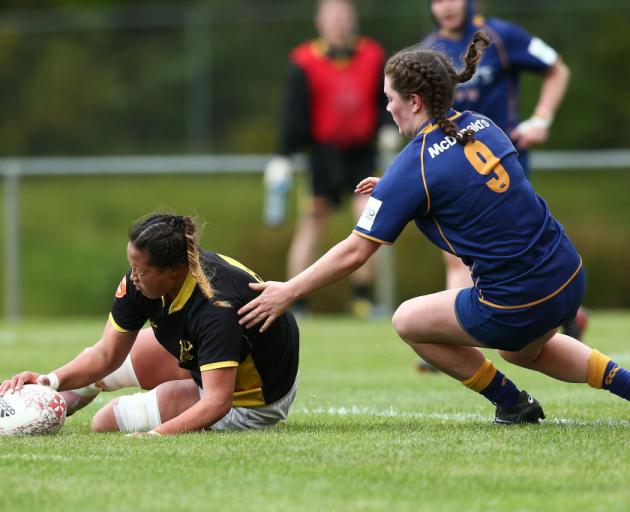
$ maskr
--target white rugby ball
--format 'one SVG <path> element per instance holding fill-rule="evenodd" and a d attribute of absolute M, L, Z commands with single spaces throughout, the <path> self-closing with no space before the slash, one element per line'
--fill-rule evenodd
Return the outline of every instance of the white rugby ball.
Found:
<path fill-rule="evenodd" d="M 8 436 L 25 435 L 35 435 L 56 434 L 61 428 L 65 422 L 67 407 L 64 399 L 60 393 L 49 387 L 36 384 L 27 384 L 18 392 L 12 393 L 8 392 L 0 398 L 0 435 Z"/>

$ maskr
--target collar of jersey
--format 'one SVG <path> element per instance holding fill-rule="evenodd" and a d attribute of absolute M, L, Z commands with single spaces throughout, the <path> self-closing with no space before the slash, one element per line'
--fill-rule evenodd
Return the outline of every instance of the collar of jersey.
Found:
<path fill-rule="evenodd" d="M 359 41 L 359 37 L 356 36 L 352 38 L 351 45 L 345 49 L 349 53 L 340 55 L 334 54 L 330 55 L 331 48 L 323 38 L 319 38 L 312 41 L 312 46 L 314 53 L 320 57 L 328 56 L 332 61 L 348 62 L 356 51 Z"/>
<path fill-rule="evenodd" d="M 194 278 L 189 271 L 180 290 L 175 298 L 171 304 L 170 304 L 168 313 L 171 314 L 181 310 L 185 305 L 191 296 L 196 286 L 196 282 Z M 162 297 L 163 304 L 165 304 L 165 299 L 166 298 Z"/>
<path fill-rule="evenodd" d="M 426 134 L 431 132 L 439 128 L 439 125 L 435 122 L 434 118 L 432 118 L 421 125 L 420 125 L 416 131 L 416 137 L 421 134 Z M 447 114 L 448 120 L 452 121 L 462 115 L 461 113 L 456 111 L 450 108 Z"/>

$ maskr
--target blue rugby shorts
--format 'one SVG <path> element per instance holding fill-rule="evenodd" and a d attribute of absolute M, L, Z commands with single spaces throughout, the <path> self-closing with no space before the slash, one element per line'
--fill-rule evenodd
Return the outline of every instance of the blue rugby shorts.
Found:
<path fill-rule="evenodd" d="M 586 286 L 586 274 L 583 268 L 559 294 L 548 300 L 537 305 L 521 309 L 505 310 L 491 307 L 480 302 L 478 293 L 474 287 L 464 289 L 457 295 L 455 303 L 455 311 L 460 325 L 467 333 L 487 347 L 509 351 L 517 351 L 539 338 L 551 330 L 558 327 L 574 318 L 582 302 Z"/>

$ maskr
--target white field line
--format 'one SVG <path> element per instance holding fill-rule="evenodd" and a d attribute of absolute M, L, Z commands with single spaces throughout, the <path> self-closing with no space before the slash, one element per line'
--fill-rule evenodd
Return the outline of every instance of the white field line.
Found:
<path fill-rule="evenodd" d="M 383 418 L 419 419 L 460 422 L 475 421 L 488 421 L 492 419 L 491 414 L 485 415 L 473 413 L 430 413 L 403 411 L 398 411 L 392 407 L 385 409 L 380 409 L 364 406 L 352 406 L 348 407 L 317 407 L 313 408 L 303 407 L 293 408 L 291 412 L 295 414 L 310 415 L 324 415 L 341 417 L 364 416 L 369 416 Z M 611 418 L 603 418 L 588 421 L 565 418 L 548 418 L 544 423 L 561 425 L 578 426 L 615 426 L 630 427 L 630 420 Z"/>
<path fill-rule="evenodd" d="M 74 454 L 70 456 L 55 454 L 47 454 L 41 453 L 37 454 L 33 453 L 14 453 L 0 454 L 0 460 L 8 460 L 13 461 L 17 460 L 26 461 L 32 461 L 36 462 L 40 461 L 51 462 L 74 462 L 79 461 L 112 460 L 122 460 L 127 459 L 123 456 L 116 457 L 109 455 L 104 456 L 100 455 L 80 455 Z"/>

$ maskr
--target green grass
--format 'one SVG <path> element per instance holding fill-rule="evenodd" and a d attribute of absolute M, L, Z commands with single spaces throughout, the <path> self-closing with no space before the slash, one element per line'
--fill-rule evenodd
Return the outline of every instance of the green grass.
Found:
<path fill-rule="evenodd" d="M 360 322 L 342 317 L 320 317 L 302 321 L 301 385 L 289 420 L 270 431 L 191 434 L 168 438 L 130 439 L 121 434 L 92 434 L 88 428 L 92 414 L 112 396 L 100 395 L 95 403 L 69 419 L 59 436 L 44 438 L 0 438 L 0 510 L 93 511 L 192 511 L 218 509 L 269 511 L 395 511 L 510 510 L 627 510 L 630 494 L 627 478 L 630 473 L 630 404 L 599 390 L 562 383 L 509 365 L 491 354 L 493 361 L 518 384 L 542 400 L 548 419 L 542 426 L 503 427 L 492 424 L 493 406 L 444 375 L 418 375 L 413 369 L 414 355 L 395 335 L 388 321 Z M 103 320 L 28 321 L 17 325 L 0 325 L 0 378 L 23 369 L 49 371 L 94 341 L 101 332 Z M 593 313 L 586 341 L 630 367 L 630 311 Z"/>

